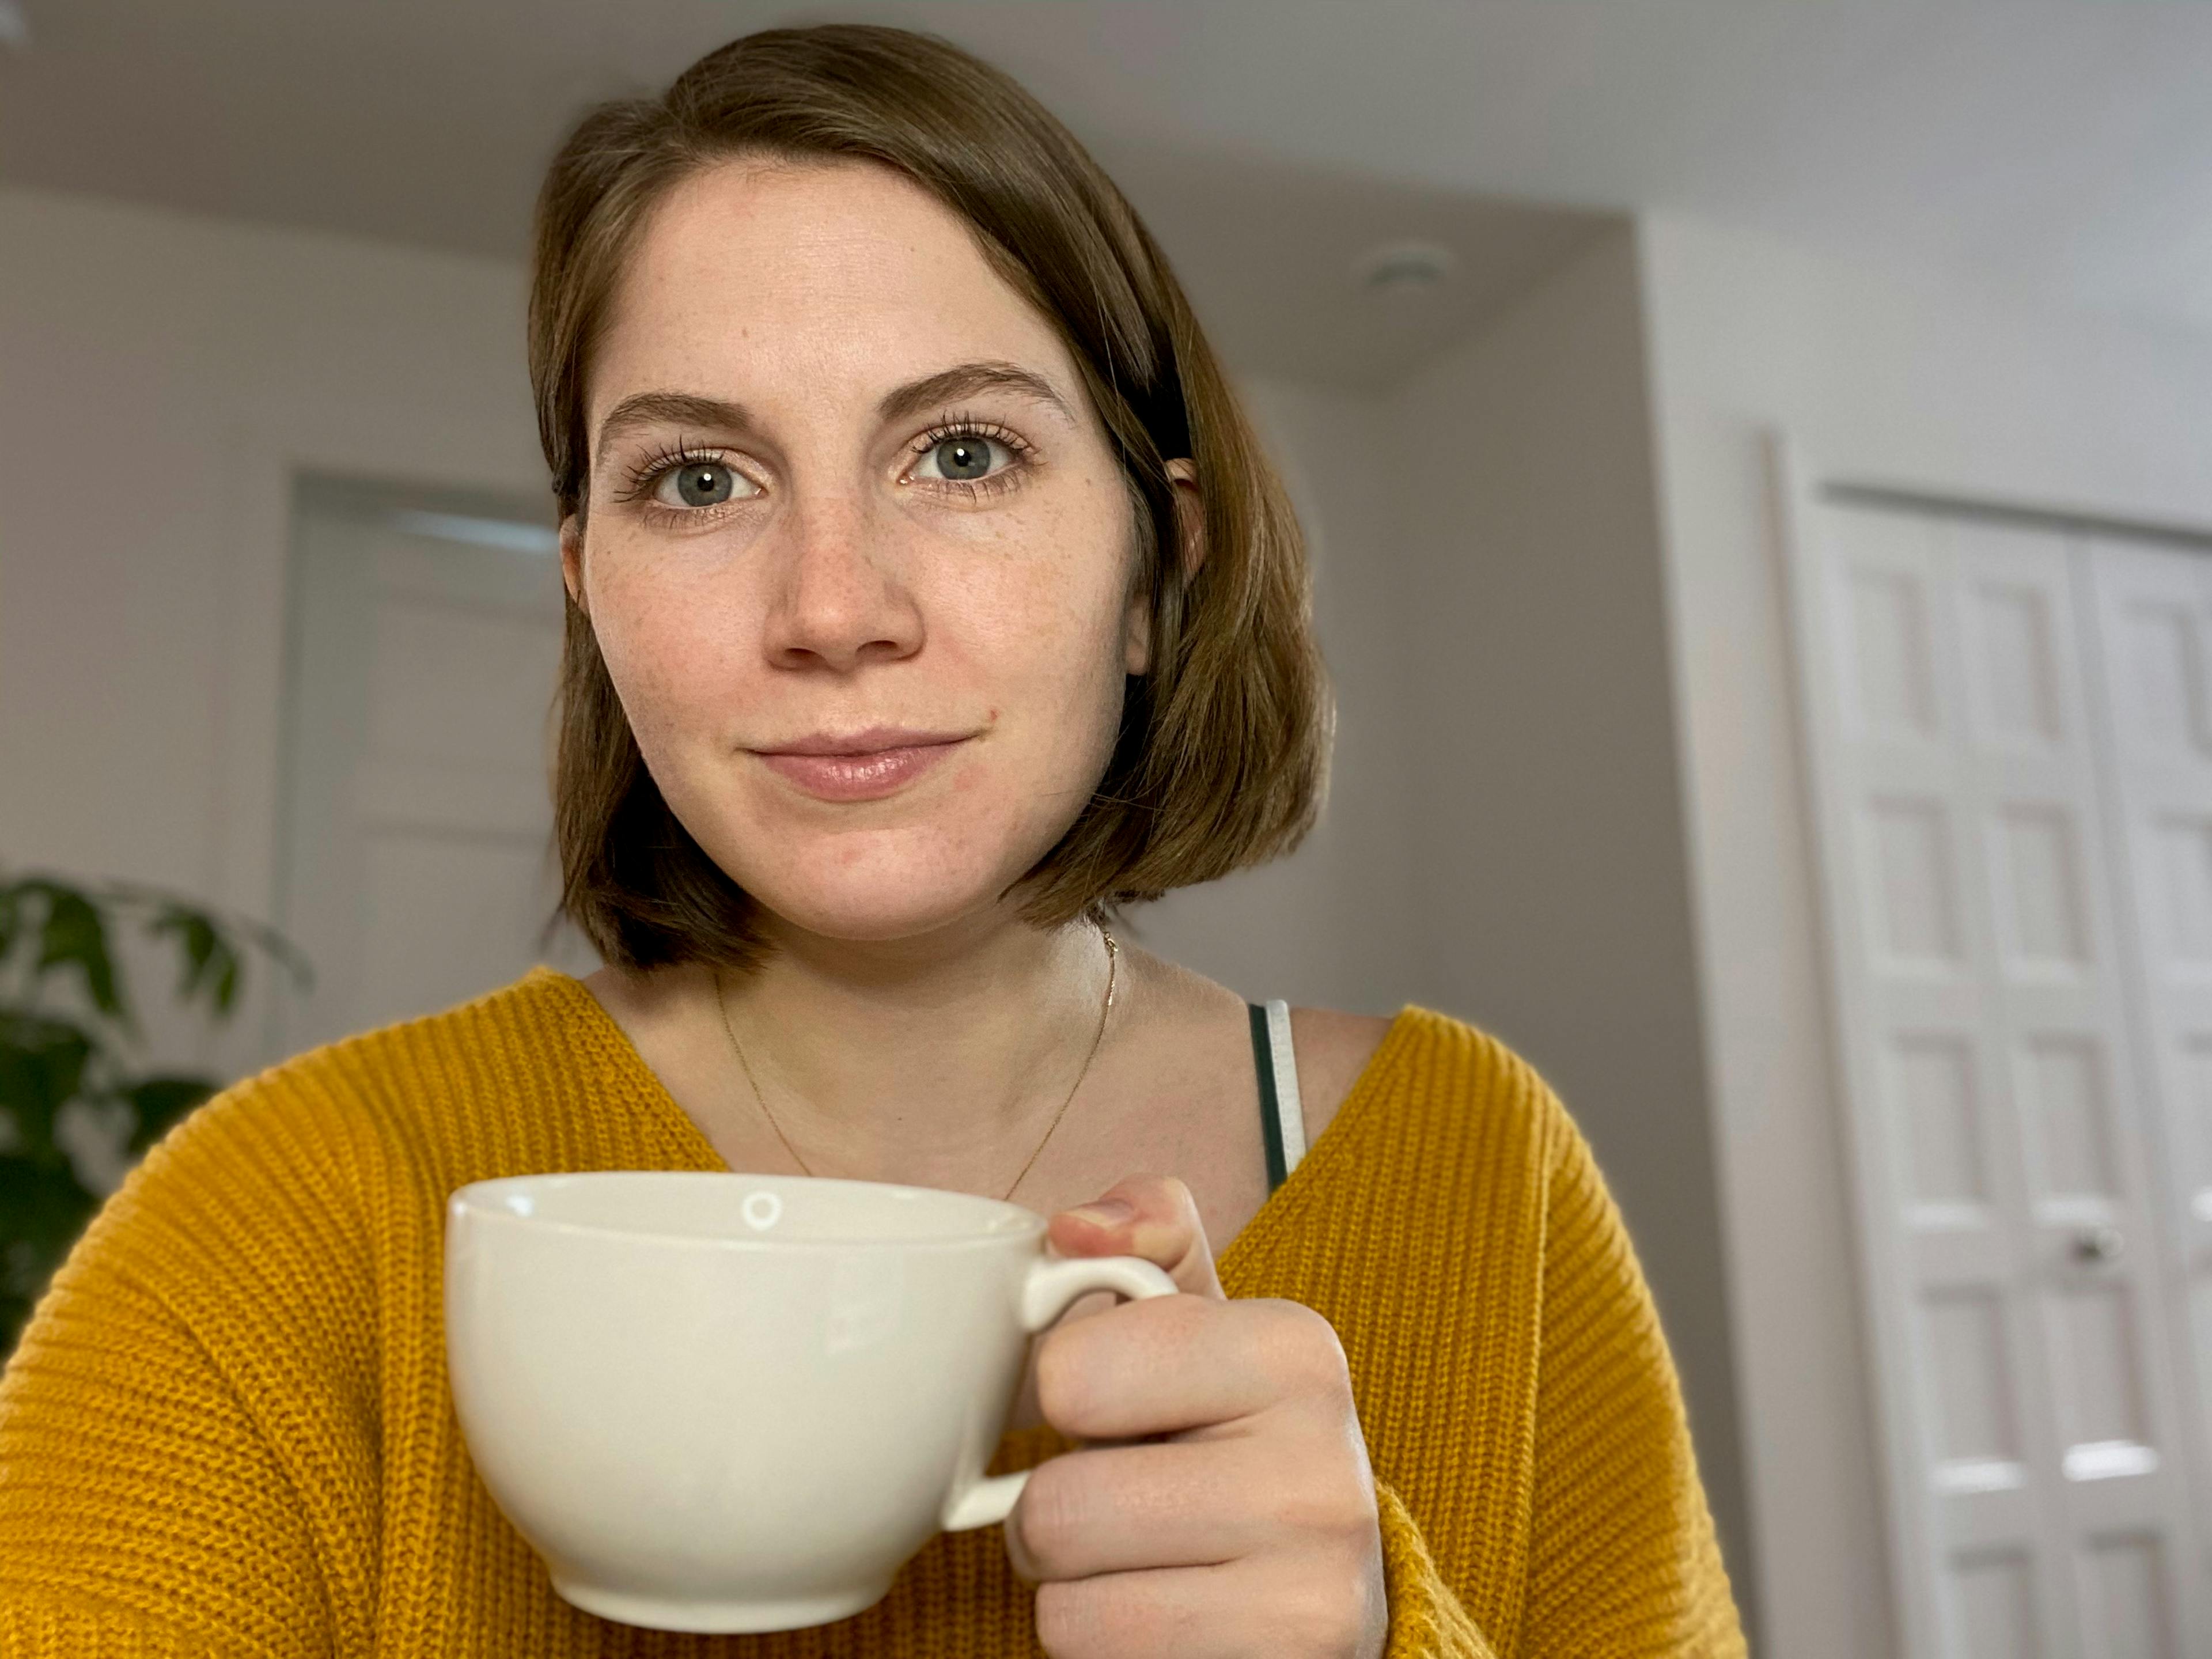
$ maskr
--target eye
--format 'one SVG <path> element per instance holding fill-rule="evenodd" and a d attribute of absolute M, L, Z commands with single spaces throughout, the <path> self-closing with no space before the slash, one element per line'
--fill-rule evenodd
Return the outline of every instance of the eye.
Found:
<path fill-rule="evenodd" d="M 976 482 L 1002 471 L 1017 459 L 1010 445 L 981 434 L 963 433 L 942 435 L 921 451 L 914 475 L 924 478 L 957 483 Z"/>
<path fill-rule="evenodd" d="M 668 507 L 708 507 L 757 493 L 748 480 L 726 465 L 712 459 L 684 462 L 665 471 L 655 485 L 652 494 L 655 501 Z"/>

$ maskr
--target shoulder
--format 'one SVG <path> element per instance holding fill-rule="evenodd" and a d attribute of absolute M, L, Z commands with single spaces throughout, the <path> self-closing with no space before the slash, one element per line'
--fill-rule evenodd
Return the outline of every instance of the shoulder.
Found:
<path fill-rule="evenodd" d="M 545 1038 L 586 1015 L 568 1005 L 590 997 L 575 981 L 544 973 L 446 1012 L 362 1034 L 296 1055 L 223 1090 L 167 1131 L 103 1204 L 55 1281 L 127 1280 L 161 1300 L 213 1318 L 244 1295 L 263 1307 L 361 1270 L 371 1255 L 370 1235 L 400 1217 L 433 1216 L 458 1165 L 449 1151 L 453 1138 L 495 1122 L 509 1146 L 539 1139 L 514 1103 L 528 1096 L 527 1074 L 567 1070 Z"/>
<path fill-rule="evenodd" d="M 1327 1129 L 1396 1023 L 1392 1018 L 1321 1008 L 1300 1007 L 1291 1010 L 1292 1038 L 1307 1137 L 1310 1145 Z"/>
<path fill-rule="evenodd" d="M 531 1116 L 516 1107 L 589 1086 L 594 1003 L 575 981 L 540 969 L 511 986 L 438 1013 L 363 1032 L 295 1055 L 225 1089 L 185 1117 L 157 1142 L 106 1206 L 134 1219 L 143 1212 L 234 1202 L 270 1212 L 301 1206 L 327 1210 L 333 1191 L 373 1189 L 441 1165 L 437 1144 L 497 1115 L 526 1141 Z"/>
<path fill-rule="evenodd" d="M 1528 1063 L 1498 1038 L 1464 1020 L 1410 1005 L 1394 1017 L 1385 1018 L 1304 1006 L 1292 1011 L 1293 1036 L 1310 1142 L 1356 1101 L 1359 1117 L 1387 1117 L 1401 1131 L 1415 1125 L 1453 1138 L 1479 1132 L 1494 1143 L 1502 1136 L 1550 1158 L 1571 1149 L 1574 1129 L 1558 1098 Z"/>
<path fill-rule="evenodd" d="M 611 1032 L 599 1003 L 582 982 L 550 969 L 538 968 L 514 982 L 445 1010 L 362 1032 L 303 1053 L 264 1074 L 271 1080 L 343 1076 L 368 1079 L 445 1064 L 469 1056 L 489 1056 L 509 1066 L 528 1054 L 547 1054 L 589 1044 Z"/>

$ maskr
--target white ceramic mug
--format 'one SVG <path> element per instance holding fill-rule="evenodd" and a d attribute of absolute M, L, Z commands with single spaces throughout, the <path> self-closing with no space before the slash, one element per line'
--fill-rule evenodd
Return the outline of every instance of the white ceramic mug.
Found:
<path fill-rule="evenodd" d="M 1082 1295 L 1102 1289 L 1134 1298 L 1173 1292 L 1166 1273 L 1135 1257 L 1054 1259 L 1044 1254 L 1044 1218 L 1013 1205 L 943 1191 L 867 1182 L 711 1173 L 629 1171 L 513 1177 L 463 1186 L 448 1200 L 445 1326 L 453 1397 L 476 1467 L 501 1510 L 547 1562 L 556 1591 L 585 1611 L 633 1625 L 694 1632 L 795 1629 L 850 1616 L 881 1598 L 901 1565 L 937 1531 L 990 1525 L 1009 1513 L 1026 1476 L 985 1477 L 1019 1382 L 1029 1341 Z"/>

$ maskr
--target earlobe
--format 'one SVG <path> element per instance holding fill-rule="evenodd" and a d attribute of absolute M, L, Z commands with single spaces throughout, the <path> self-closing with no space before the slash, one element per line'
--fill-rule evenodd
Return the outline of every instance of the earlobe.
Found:
<path fill-rule="evenodd" d="M 559 532 L 560 555 L 563 583 L 571 603 L 580 610 L 585 610 L 582 575 L 582 525 L 580 514 L 571 514 L 562 520 Z"/>
<path fill-rule="evenodd" d="M 1125 617 L 1124 644 L 1124 669 L 1127 675 L 1140 676 L 1148 672 L 1150 666 L 1152 611 L 1149 595 L 1140 592 L 1132 596 Z"/>

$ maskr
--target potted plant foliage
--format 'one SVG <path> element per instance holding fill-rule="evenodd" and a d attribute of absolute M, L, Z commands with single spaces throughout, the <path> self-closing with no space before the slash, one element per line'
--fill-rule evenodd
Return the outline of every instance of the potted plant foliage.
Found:
<path fill-rule="evenodd" d="M 64 1143 L 64 1112 L 78 1105 L 123 1121 L 128 1155 L 140 1157 L 165 1130 L 220 1086 L 215 1079 L 148 1067 L 121 958 L 110 946 L 121 929 L 135 929 L 173 956 L 178 1000 L 212 1023 L 226 1022 L 238 1006 L 246 956 L 257 951 L 305 983 L 306 964 L 282 937 L 256 923 L 228 917 L 166 892 L 118 883 L 82 887 L 46 874 L 0 879 L 0 1358 L 5 1358 L 35 1301 L 104 1195 L 87 1184 Z"/>

